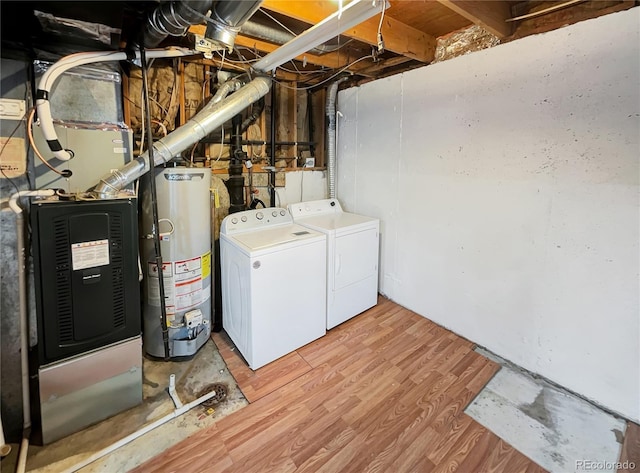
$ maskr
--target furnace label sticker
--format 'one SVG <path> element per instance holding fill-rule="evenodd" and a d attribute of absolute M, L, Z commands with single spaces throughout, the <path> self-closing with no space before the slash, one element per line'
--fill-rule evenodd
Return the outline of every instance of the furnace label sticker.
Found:
<path fill-rule="evenodd" d="M 77 243 L 71 244 L 72 262 L 72 267 L 74 271 L 95 267 L 109 265 L 110 261 L 109 256 L 109 242 L 108 239 L 100 240 Z"/>

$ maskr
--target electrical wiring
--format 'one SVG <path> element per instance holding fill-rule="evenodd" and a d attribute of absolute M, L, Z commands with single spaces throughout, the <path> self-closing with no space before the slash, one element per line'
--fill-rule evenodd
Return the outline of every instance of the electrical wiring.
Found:
<path fill-rule="evenodd" d="M 46 160 L 38 149 L 35 143 L 32 127 L 33 123 L 33 119 L 35 115 L 36 109 L 35 107 L 32 107 L 29 113 L 26 126 L 29 143 L 34 153 L 42 162 L 45 165 L 52 171 L 57 174 L 63 176 L 63 172 L 56 169 Z"/>
<path fill-rule="evenodd" d="M 295 37 L 299 36 L 270 14 L 264 8 L 260 8 L 260 10 L 264 15 L 268 17 L 273 21 L 284 29 Z"/>
<path fill-rule="evenodd" d="M 220 159 L 221 158 L 224 146 L 224 142 L 225 134 L 223 126 L 221 129 L 221 140 L 219 154 L 215 162 L 218 162 Z"/>
<path fill-rule="evenodd" d="M 307 87 L 292 87 L 288 85 L 281 81 L 275 81 L 281 86 L 288 89 L 293 90 L 308 90 L 319 86 L 331 80 L 346 70 L 350 67 L 359 62 L 368 59 L 373 59 L 373 55 L 367 55 L 369 56 L 364 56 L 360 58 L 345 66 L 338 71 L 322 81 Z"/>

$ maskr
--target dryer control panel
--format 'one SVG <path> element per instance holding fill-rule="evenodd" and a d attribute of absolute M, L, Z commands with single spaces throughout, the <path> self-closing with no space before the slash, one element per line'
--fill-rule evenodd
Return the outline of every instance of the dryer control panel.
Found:
<path fill-rule="evenodd" d="M 292 224 L 293 220 L 292 216 L 283 208 L 264 208 L 244 211 L 231 214 L 224 218 L 219 231 L 223 234 L 229 234 L 262 228 L 266 228 L 279 225 Z"/>
<path fill-rule="evenodd" d="M 287 207 L 294 218 L 302 217 L 325 214 L 334 214 L 343 212 L 341 205 L 337 199 L 325 199 L 320 200 L 291 204 Z"/>

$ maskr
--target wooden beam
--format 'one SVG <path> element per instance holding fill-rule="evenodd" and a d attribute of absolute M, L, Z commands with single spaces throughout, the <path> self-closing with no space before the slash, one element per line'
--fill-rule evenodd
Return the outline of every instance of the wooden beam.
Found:
<path fill-rule="evenodd" d="M 327 67 L 333 69 L 344 67 L 347 63 L 348 58 L 338 52 L 334 52 L 321 55 L 317 55 L 306 53 L 299 55 L 295 59 L 301 62 L 305 61 L 309 64 Z M 245 47 L 260 52 L 269 53 L 274 51 L 281 46 L 261 40 L 247 37 L 242 35 L 237 35 L 235 42 L 236 45 Z M 192 34 L 204 35 L 206 27 L 203 25 L 193 25 L 188 29 Z"/>
<path fill-rule="evenodd" d="M 390 8 L 385 15 L 382 30 L 386 50 L 424 62 L 430 62 L 435 58 L 436 39 L 431 36 L 396 20 L 390 16 L 392 8 Z M 332 2 L 317 0 L 264 0 L 261 6 L 266 9 L 313 25 L 321 21 L 338 10 L 338 5 Z M 377 45 L 377 34 L 379 22 L 379 15 L 378 15 L 342 33 L 344 35 L 371 45 Z"/>
<path fill-rule="evenodd" d="M 508 1 L 496 0 L 436 0 L 441 4 L 485 29 L 499 38 L 503 38 L 510 35 L 512 31 L 512 25 L 505 21 L 511 17 L 511 10 Z"/>
<path fill-rule="evenodd" d="M 367 76 L 376 76 L 380 72 L 387 68 L 395 66 L 411 61 L 412 59 L 405 56 L 398 56 L 389 59 L 380 61 L 363 69 L 358 71 L 359 74 Z"/>

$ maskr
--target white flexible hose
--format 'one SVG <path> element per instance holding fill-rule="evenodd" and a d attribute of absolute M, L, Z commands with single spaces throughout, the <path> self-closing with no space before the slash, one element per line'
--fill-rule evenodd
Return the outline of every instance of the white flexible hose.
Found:
<path fill-rule="evenodd" d="M 61 74 L 70 69 L 83 65 L 100 62 L 120 61 L 134 58 L 140 59 L 140 50 L 130 55 L 124 52 L 111 51 L 113 52 L 87 52 L 72 54 L 61 59 L 49 68 L 43 76 L 38 86 L 36 106 L 43 135 L 47 141 L 54 156 L 60 160 L 67 161 L 73 157 L 73 153 L 63 149 L 59 142 L 53 123 L 48 96 L 54 84 Z M 201 54 L 197 51 L 185 48 L 170 48 L 158 50 L 150 50 L 145 53 L 148 59 L 180 57 Z"/>

